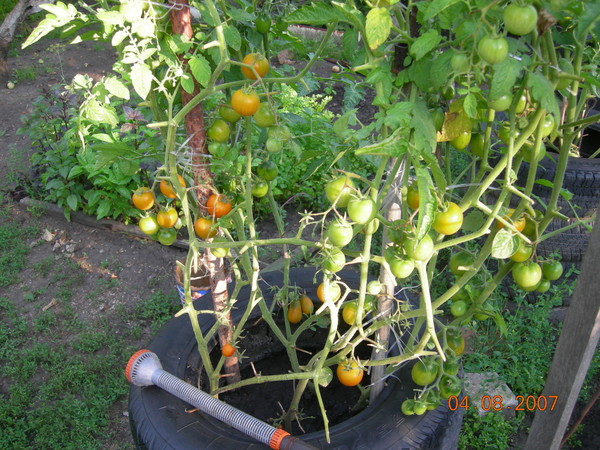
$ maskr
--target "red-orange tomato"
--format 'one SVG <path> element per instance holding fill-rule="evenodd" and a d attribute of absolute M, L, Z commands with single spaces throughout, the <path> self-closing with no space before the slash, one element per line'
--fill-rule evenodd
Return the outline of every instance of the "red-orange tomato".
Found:
<path fill-rule="evenodd" d="M 221 348 L 221 352 L 224 357 L 230 357 L 234 355 L 236 350 L 234 346 L 233 346 L 229 343 L 227 343 Z"/>
<path fill-rule="evenodd" d="M 219 218 L 227 214 L 231 211 L 232 207 L 230 201 L 223 195 L 216 194 L 212 194 L 207 201 L 206 207 L 209 214 L 214 217 Z"/>
<path fill-rule="evenodd" d="M 256 72 L 260 78 L 265 76 L 269 69 L 269 63 L 267 59 L 263 56 L 259 54 L 255 53 L 251 53 L 246 55 L 242 61 L 242 63 L 253 67 Z M 257 77 L 253 70 L 248 67 L 241 66 L 242 73 L 245 77 L 256 81 Z"/>
<path fill-rule="evenodd" d="M 138 189 L 133 193 L 132 197 L 132 201 L 135 207 L 141 210 L 147 210 L 151 208 L 154 204 L 155 198 L 154 194 L 148 187 L 143 187 Z"/>
<path fill-rule="evenodd" d="M 161 180 L 160 184 L 159 182 L 159 187 L 160 191 L 165 197 L 173 199 L 176 198 L 176 193 L 175 193 L 173 188 L 169 182 L 165 180 Z M 187 187 L 184 179 L 181 175 L 177 175 L 180 184 L 183 188 Z"/>
<path fill-rule="evenodd" d="M 336 373 L 339 380 L 342 384 L 349 387 L 358 385 L 361 382 L 364 375 L 364 371 L 358 367 L 358 364 L 354 361 L 348 361 L 338 365 L 337 368 Z"/>
<path fill-rule="evenodd" d="M 194 225 L 194 229 L 197 235 L 201 238 L 206 240 L 213 237 L 217 235 L 217 229 L 214 225 L 214 222 L 210 219 L 204 217 L 200 217 L 195 221 Z"/>
<path fill-rule="evenodd" d="M 236 112 L 242 116 L 250 116 L 254 114 L 258 110 L 260 105 L 260 101 L 258 95 L 254 92 L 245 92 L 241 88 L 240 90 L 235 91 L 232 97 L 231 101 L 232 107 Z"/>
<path fill-rule="evenodd" d="M 160 227 L 165 228 L 172 228 L 177 223 L 178 217 L 177 211 L 173 208 L 168 208 L 170 209 L 158 211 L 156 219 Z"/>

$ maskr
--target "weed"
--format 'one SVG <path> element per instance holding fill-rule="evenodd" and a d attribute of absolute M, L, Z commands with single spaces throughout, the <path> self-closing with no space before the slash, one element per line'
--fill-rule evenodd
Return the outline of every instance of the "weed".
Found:
<path fill-rule="evenodd" d="M 31 67 L 26 67 L 28 68 L 19 69 L 15 69 L 14 74 L 15 79 L 17 83 L 22 82 L 28 80 L 34 80 L 37 76 L 37 72 L 35 68 Z"/>
<path fill-rule="evenodd" d="M 17 281 L 20 271 L 24 268 L 27 254 L 29 253 L 29 247 L 24 241 L 25 238 L 30 238 L 37 230 L 32 227 L 24 227 L 11 221 L 0 225 L 0 269 L 0 287 L 9 285 Z"/>
<path fill-rule="evenodd" d="M 52 270 L 55 264 L 55 259 L 53 255 L 49 255 L 49 256 L 42 260 L 34 264 L 33 265 L 34 270 L 39 274 L 44 277 L 48 276 Z"/>
<path fill-rule="evenodd" d="M 510 438 L 517 430 L 518 419 L 506 420 L 501 414 L 489 413 L 480 418 L 475 410 L 469 409 L 466 413 L 459 438 L 459 449 L 504 449 L 509 448 Z"/>

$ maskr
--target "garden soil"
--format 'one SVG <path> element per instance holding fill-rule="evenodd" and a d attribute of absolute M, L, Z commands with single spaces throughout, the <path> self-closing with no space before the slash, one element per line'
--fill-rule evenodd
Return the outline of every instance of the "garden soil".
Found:
<path fill-rule="evenodd" d="M 58 312 L 65 306 L 52 287 L 52 281 L 33 268 L 49 263 L 63 270 L 67 276 L 78 266 L 71 303 L 79 320 L 87 323 L 103 320 L 120 323 L 124 329 L 131 326 L 123 317 L 123 311 L 129 311 L 156 292 L 172 296 L 175 303 L 173 272 L 175 261 L 186 256 L 183 250 L 163 246 L 158 243 L 100 229 L 92 228 L 35 211 L 18 204 L 23 194 L 15 188 L 18 175 L 28 176 L 30 172 L 29 160 L 32 150 L 27 138 L 17 134 L 21 116 L 31 110 L 33 101 L 39 94 L 41 89 L 57 84 L 68 84 L 76 73 L 86 73 L 97 80 L 110 70 L 115 56 L 111 48 L 95 43 L 84 43 L 70 46 L 51 40 L 43 41 L 25 50 L 14 48 L 8 61 L 9 71 L 14 75 L 15 87 L 0 86 L 0 191 L 12 195 L 15 201 L 9 205 L 11 215 L 24 226 L 36 224 L 41 234 L 31 236 L 28 263 L 15 284 L 0 289 L 0 294 L 23 306 L 32 319 L 52 307 Z M 122 398 L 111 408 L 108 434 L 112 438 L 105 448 L 125 448 L 133 446 L 127 416 L 127 398 Z M 583 435 L 600 436 L 600 422 L 591 420 L 598 417 L 598 407 L 586 422 Z M 125 343 L 142 349 L 151 339 L 149 331 L 145 330 L 137 342 Z M 331 72 L 332 64 L 323 63 L 316 66 L 317 75 L 327 77 Z M 368 122 L 375 112 L 366 106 L 359 109 L 361 120 Z M 336 94 L 331 104 L 333 110 L 338 113 L 342 103 L 341 96 Z M 42 293 L 35 302 L 23 297 L 26 292 Z M 264 224 L 264 232 L 274 230 L 273 224 Z M 0 395 L 7 393 L 7 387 L 0 382 Z M 579 434 L 585 448 L 586 437 Z"/>

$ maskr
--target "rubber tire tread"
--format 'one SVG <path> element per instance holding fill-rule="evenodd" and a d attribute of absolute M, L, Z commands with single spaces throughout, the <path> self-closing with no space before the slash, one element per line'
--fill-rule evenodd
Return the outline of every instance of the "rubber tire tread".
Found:
<path fill-rule="evenodd" d="M 415 386 L 411 381 L 409 367 L 397 373 L 399 380 L 390 377 L 391 381 L 374 403 L 352 418 L 330 428 L 332 444 L 327 444 L 323 431 L 300 436 L 305 441 L 318 448 L 367 448 L 375 450 L 392 449 L 456 449 L 463 411 L 451 412 L 445 404 L 420 416 L 405 416 L 400 411 L 400 404 L 406 398 L 413 395 Z M 270 448 L 200 411 L 192 414 L 184 412 L 191 406 L 155 386 L 143 387 L 131 385 L 129 399 L 129 420 L 135 443 L 138 449 L 212 449 L 245 450 Z M 183 377 L 189 358 L 194 357 L 196 342 L 187 315 L 170 320 L 162 329 L 148 348 L 159 356 L 164 369 L 178 377 Z M 292 269 L 291 278 L 297 285 L 304 287 L 310 297 L 316 298 L 316 285 L 312 282 L 316 271 L 312 268 Z M 282 285 L 282 275 L 279 271 L 264 274 L 261 284 L 267 302 L 273 301 L 271 291 L 265 288 L 269 285 Z M 359 276 L 356 272 L 345 270 L 338 274 L 351 286 L 358 287 Z M 210 293 L 194 302 L 196 309 L 207 309 L 211 304 Z M 212 315 L 199 315 L 201 329 L 206 330 L 215 322 Z M 234 322 L 241 317 L 244 308 L 235 308 L 232 314 Z M 241 291 L 239 299 L 247 298 L 250 289 L 246 287 Z"/>

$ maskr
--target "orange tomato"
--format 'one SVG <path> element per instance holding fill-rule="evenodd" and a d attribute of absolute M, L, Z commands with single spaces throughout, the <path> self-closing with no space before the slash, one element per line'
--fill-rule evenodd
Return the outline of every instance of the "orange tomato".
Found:
<path fill-rule="evenodd" d="M 242 63 L 253 67 L 256 73 L 249 67 L 241 67 L 242 74 L 249 79 L 256 80 L 257 78 L 256 74 L 260 77 L 261 78 L 265 76 L 269 69 L 269 63 L 267 59 L 263 56 L 256 53 L 247 54 L 243 59 Z"/>
<path fill-rule="evenodd" d="M 218 228 L 214 226 L 214 222 L 210 219 L 204 217 L 200 217 L 195 221 L 194 225 L 194 229 L 197 235 L 201 238 L 205 240 L 216 236 Z"/>
<path fill-rule="evenodd" d="M 226 343 L 221 349 L 221 352 L 224 357 L 230 357 L 234 355 L 236 350 L 230 343 Z"/>
<path fill-rule="evenodd" d="M 302 308 L 301 304 L 299 300 L 293 300 L 288 307 L 287 316 L 289 323 L 296 324 L 300 322 L 302 318 Z"/>
<path fill-rule="evenodd" d="M 154 205 L 155 199 L 154 193 L 147 187 L 141 187 L 134 192 L 132 196 L 132 201 L 135 207 L 141 210 L 146 210 L 150 209 Z"/>
<path fill-rule="evenodd" d="M 521 216 L 516 220 L 512 220 L 512 216 L 514 212 L 513 208 L 509 209 L 509 213 L 503 217 L 506 221 L 511 222 L 517 231 L 522 232 L 525 228 L 527 221 L 525 216 Z M 497 221 L 498 228 L 502 229 L 504 226 L 501 222 Z"/>
<path fill-rule="evenodd" d="M 176 198 L 176 194 L 172 186 L 169 182 L 165 180 L 161 180 L 160 184 L 159 182 L 159 187 L 160 191 L 165 197 L 173 199 Z M 184 179 L 181 175 L 177 175 L 180 184 L 183 188 L 187 187 Z"/>
<path fill-rule="evenodd" d="M 177 212 L 175 208 L 168 208 L 170 209 L 158 211 L 156 219 L 160 227 L 165 228 L 171 228 L 177 223 L 178 217 Z"/>
<path fill-rule="evenodd" d="M 212 194 L 207 201 L 206 207 L 209 214 L 214 217 L 219 218 L 227 214 L 232 210 L 232 206 L 228 199 L 223 195 L 216 194 Z"/>

